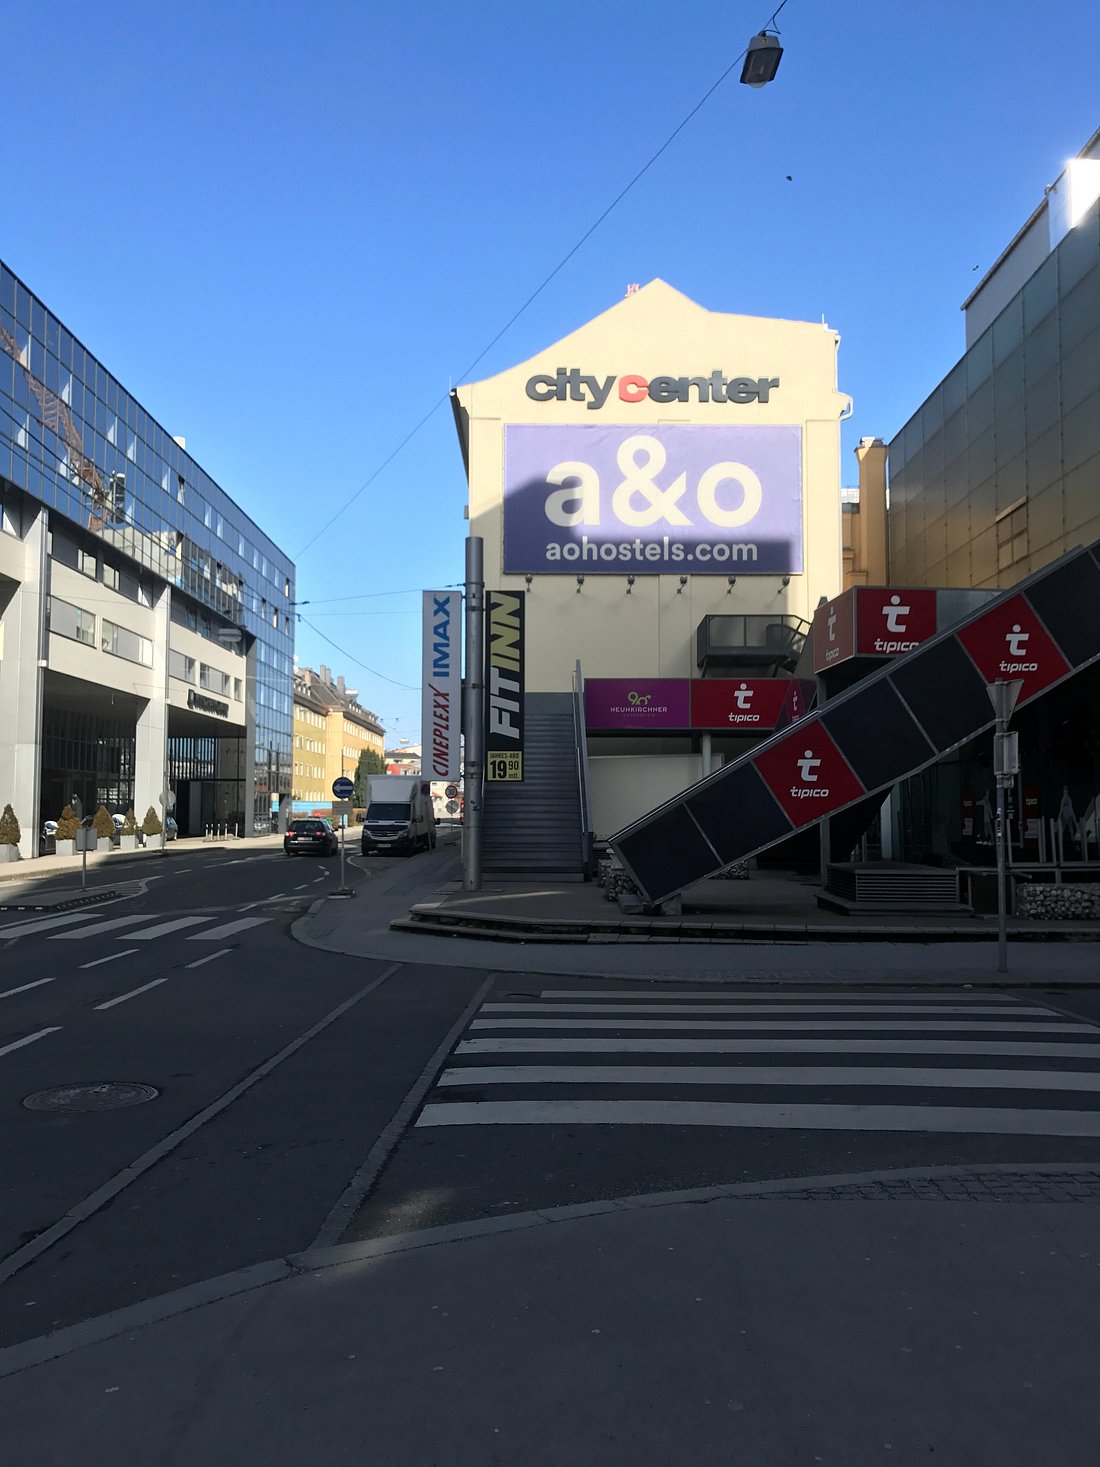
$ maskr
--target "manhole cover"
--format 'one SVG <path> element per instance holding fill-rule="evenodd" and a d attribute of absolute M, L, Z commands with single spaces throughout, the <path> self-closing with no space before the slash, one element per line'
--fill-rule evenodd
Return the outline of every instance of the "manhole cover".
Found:
<path fill-rule="evenodd" d="M 125 1082 L 97 1082 L 57 1087 L 34 1093 L 24 1099 L 23 1104 L 27 1109 L 47 1111 L 87 1112 L 122 1108 L 144 1103 L 157 1097 L 159 1091 L 150 1085 Z"/>

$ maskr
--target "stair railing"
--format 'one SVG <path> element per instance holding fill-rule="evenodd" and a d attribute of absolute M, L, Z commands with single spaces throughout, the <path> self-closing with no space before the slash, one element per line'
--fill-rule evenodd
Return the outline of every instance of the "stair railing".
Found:
<path fill-rule="evenodd" d="M 586 877 L 593 874 L 593 857 L 594 835 L 592 824 L 590 780 L 583 692 L 584 685 L 581 664 L 578 659 L 575 665 L 572 686 L 575 752 L 577 769 L 581 830 L 581 853 L 582 869 Z"/>

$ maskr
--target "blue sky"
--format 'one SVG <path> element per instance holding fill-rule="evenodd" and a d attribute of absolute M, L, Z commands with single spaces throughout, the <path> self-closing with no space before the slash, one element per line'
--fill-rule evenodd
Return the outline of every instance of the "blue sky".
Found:
<path fill-rule="evenodd" d="M 195 0 L 186 5 L 57 3 L 8 9 L 4 23 L 7 87 L 0 255 L 299 563 L 299 660 L 343 672 L 398 739 L 418 737 L 419 588 L 456 582 L 462 575 L 464 479 L 449 408 L 442 406 L 329 530 L 303 549 L 450 387 L 769 18 L 770 0 L 678 9 L 652 0 L 414 7 Z M 601 227 L 476 367 L 477 379 L 526 358 L 657 275 L 711 310 L 826 321 L 841 332 L 840 386 L 856 404 L 844 438 L 844 482 L 856 480 L 851 449 L 862 434 L 890 437 L 963 352 L 962 301 L 1100 121 L 1100 5 L 1070 0 L 1051 11 L 1017 1 L 788 0 L 779 21 L 785 53 L 776 83 L 758 92 L 738 85 L 736 70 Z"/>

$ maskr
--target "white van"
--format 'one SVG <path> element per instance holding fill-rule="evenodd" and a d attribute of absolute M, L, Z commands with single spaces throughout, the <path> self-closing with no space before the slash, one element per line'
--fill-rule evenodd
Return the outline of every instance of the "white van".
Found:
<path fill-rule="evenodd" d="M 399 775 L 369 775 L 368 780 L 368 803 L 362 827 L 361 854 L 396 854 L 433 849 L 436 843 L 436 827 L 429 782 L 417 776 Z"/>

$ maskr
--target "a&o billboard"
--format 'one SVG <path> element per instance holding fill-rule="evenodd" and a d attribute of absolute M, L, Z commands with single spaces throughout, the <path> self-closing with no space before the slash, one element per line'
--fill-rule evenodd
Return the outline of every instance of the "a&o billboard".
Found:
<path fill-rule="evenodd" d="M 422 709 L 422 773 L 427 780 L 457 780 L 460 776 L 462 607 L 462 594 L 457 591 L 440 590 L 423 592 Z"/>
<path fill-rule="evenodd" d="M 803 571 L 801 430 L 798 426 L 562 426 L 508 425 L 505 429 L 504 500 L 504 570 L 509 573 L 658 574 L 796 573 Z"/>

